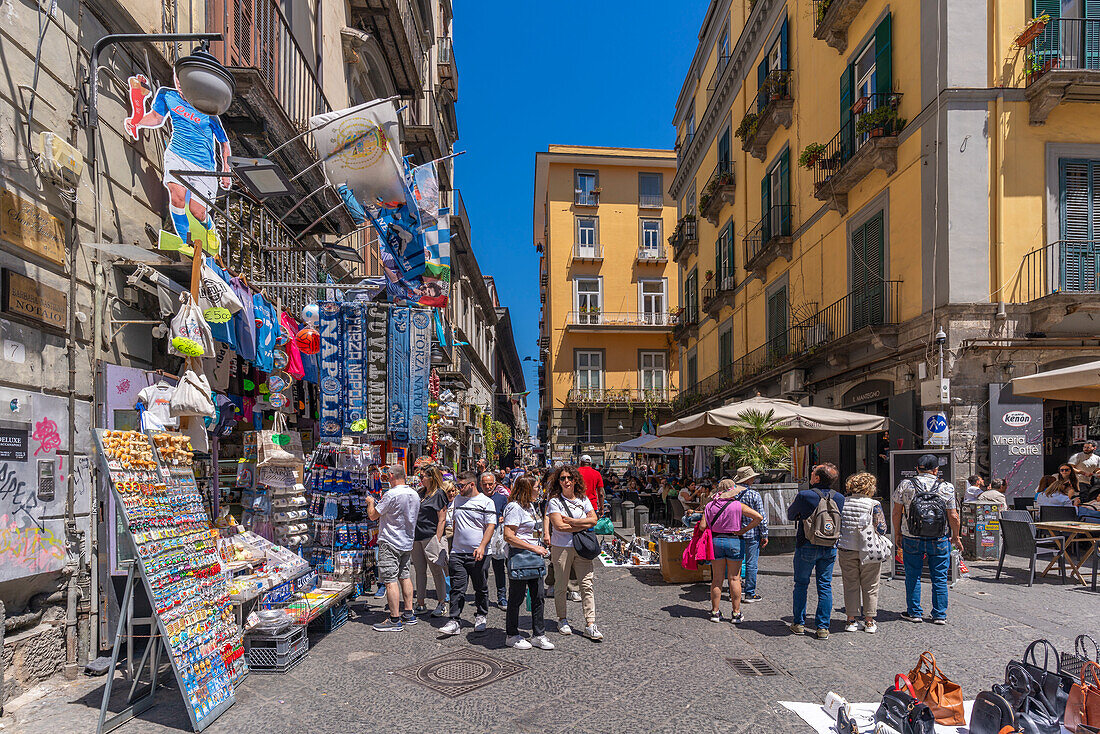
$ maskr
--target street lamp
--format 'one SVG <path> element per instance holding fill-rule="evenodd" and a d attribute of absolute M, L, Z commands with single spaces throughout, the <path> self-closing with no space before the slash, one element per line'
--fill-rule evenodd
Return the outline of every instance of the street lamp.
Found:
<path fill-rule="evenodd" d="M 216 116 L 223 114 L 230 107 L 235 91 L 235 81 L 233 76 L 209 51 L 209 40 L 204 39 L 191 54 L 176 61 L 174 69 L 182 96 L 197 109 L 207 115 Z"/>

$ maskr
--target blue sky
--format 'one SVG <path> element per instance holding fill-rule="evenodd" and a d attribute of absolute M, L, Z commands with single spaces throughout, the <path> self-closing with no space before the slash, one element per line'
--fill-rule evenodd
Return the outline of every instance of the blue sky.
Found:
<path fill-rule="evenodd" d="M 707 0 L 683 0 L 673 3 L 650 0 L 559 0 L 541 3 L 455 0 L 454 44 L 459 83 L 458 117 L 460 138 L 455 149 L 468 151 L 456 161 L 456 178 L 469 216 L 474 249 L 483 272 L 496 278 L 503 304 L 511 309 L 518 355 L 537 357 L 539 308 L 538 259 L 533 246 L 532 228 L 534 157 L 551 143 L 673 148 L 675 134 L 671 124 L 676 98 L 697 44 L 697 34 L 708 4 Z M 529 419 L 533 429 L 537 418 L 537 373 L 533 362 L 525 362 Z"/>

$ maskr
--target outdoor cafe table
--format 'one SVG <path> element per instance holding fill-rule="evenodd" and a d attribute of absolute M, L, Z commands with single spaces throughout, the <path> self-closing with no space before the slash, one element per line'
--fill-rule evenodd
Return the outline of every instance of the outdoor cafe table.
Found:
<path fill-rule="evenodd" d="M 1045 576 L 1060 559 L 1064 558 L 1070 567 L 1071 573 L 1082 585 L 1086 583 L 1079 570 L 1084 565 L 1088 562 L 1094 553 L 1100 552 L 1100 524 L 1074 521 L 1064 521 L 1060 522 L 1040 522 L 1035 524 L 1035 528 L 1066 537 L 1062 546 L 1059 555 L 1054 557 L 1040 575 Z M 1075 544 L 1083 544 L 1087 545 L 1087 551 L 1076 561 L 1069 553 L 1069 548 Z"/>

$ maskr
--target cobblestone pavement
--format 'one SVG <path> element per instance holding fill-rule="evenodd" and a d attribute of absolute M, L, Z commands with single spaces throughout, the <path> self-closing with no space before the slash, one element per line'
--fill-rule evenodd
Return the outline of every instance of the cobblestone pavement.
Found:
<path fill-rule="evenodd" d="M 445 638 L 438 633 L 439 621 L 424 621 L 400 633 L 376 633 L 368 626 L 382 617 L 380 601 L 360 602 L 347 625 L 314 641 L 308 657 L 286 676 L 251 675 L 238 692 L 237 703 L 206 730 L 213 733 L 386 731 L 391 732 L 662 732 L 804 732 L 810 729 L 776 703 L 780 700 L 821 701 L 831 689 L 854 701 L 876 701 L 896 673 L 910 670 L 922 650 L 932 649 L 945 672 L 961 684 L 968 699 L 1001 676 L 1007 659 L 1020 656 L 1029 640 L 1046 637 L 1062 650 L 1081 632 L 1100 633 L 1100 596 L 1081 587 L 1044 579 L 1028 589 L 1021 564 L 1010 559 L 1011 571 L 995 582 L 995 564 L 971 564 L 972 576 L 950 592 L 949 626 L 915 625 L 898 618 L 904 607 L 904 582 L 882 580 L 878 634 L 843 633 L 843 611 L 835 610 L 830 640 L 790 635 L 791 555 L 762 557 L 761 602 L 746 606 L 746 621 L 740 626 L 710 623 L 705 585 L 665 585 L 656 571 L 608 568 L 596 569 L 597 616 L 607 639 L 602 643 L 549 633 L 557 651 L 515 650 L 504 646 L 503 610 L 491 609 L 487 633 Z M 526 667 L 525 671 L 452 699 L 397 675 L 395 671 L 465 647 Z M 3 718 L 5 731 L 64 733 L 94 731 L 104 679 L 82 679 Z M 190 731 L 188 719 L 174 686 L 160 692 L 158 705 L 121 729 L 122 733 Z M 732 658 L 763 658 L 785 672 L 775 677 L 744 677 L 726 663 Z M 834 593 L 838 608 L 843 604 L 838 574 Z M 570 604 L 570 612 L 580 622 L 580 604 Z M 924 585 L 926 611 L 930 588 Z"/>

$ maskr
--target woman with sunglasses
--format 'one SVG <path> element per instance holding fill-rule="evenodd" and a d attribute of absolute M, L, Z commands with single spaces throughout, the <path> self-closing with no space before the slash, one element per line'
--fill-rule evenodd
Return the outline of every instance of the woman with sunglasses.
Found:
<path fill-rule="evenodd" d="M 567 583 L 561 583 L 570 578 L 570 571 L 575 571 L 580 587 L 585 623 L 584 636 L 599 642 L 603 637 L 596 624 L 593 584 L 594 580 L 594 562 L 577 555 L 573 545 L 573 533 L 594 527 L 598 519 L 595 511 L 587 496 L 582 477 L 576 467 L 566 465 L 559 468 L 551 474 L 549 481 L 547 512 L 551 527 L 551 559 L 555 569 L 556 584 L 554 597 L 559 633 L 564 635 L 573 634 L 567 619 Z"/>
<path fill-rule="evenodd" d="M 506 632 L 506 644 L 517 649 L 528 649 L 535 647 L 551 651 L 555 646 L 545 637 L 543 586 L 542 575 L 527 579 L 510 579 L 507 595 Z M 509 557 L 523 553 L 534 554 L 543 559 L 549 556 L 550 552 L 542 543 L 542 524 L 536 505 L 538 486 L 533 477 L 521 476 L 514 481 L 510 502 L 506 506 L 503 516 L 503 538 L 510 547 Z M 529 641 L 519 634 L 519 620 L 520 608 L 529 594 L 532 623 L 532 636 Z M 546 565 L 541 559 L 539 564 Z"/>
<path fill-rule="evenodd" d="M 441 557 L 447 512 L 448 500 L 442 475 L 438 467 L 432 465 L 420 468 L 417 473 L 420 480 L 420 505 L 414 531 L 414 542 L 412 554 L 412 562 L 415 574 L 416 604 L 414 612 L 418 614 L 426 613 L 427 573 L 431 571 L 438 603 L 431 616 L 440 618 L 446 614 L 447 593 L 443 567 L 434 562 Z"/>
<path fill-rule="evenodd" d="M 1071 465 L 1067 463 L 1062 463 L 1055 474 L 1044 476 L 1039 485 L 1039 491 L 1036 497 L 1036 505 L 1040 507 L 1045 506 L 1074 506 L 1074 500 L 1078 495 L 1078 481 L 1076 473 Z"/>

